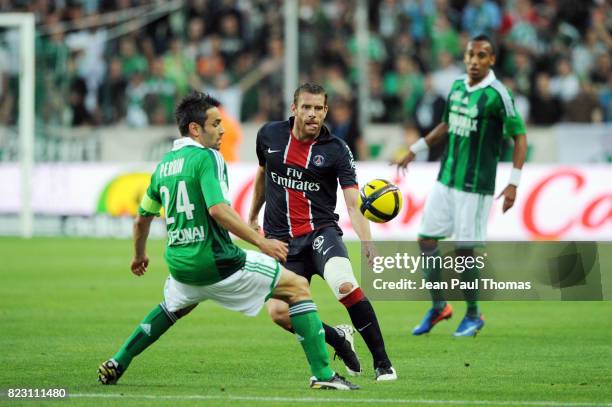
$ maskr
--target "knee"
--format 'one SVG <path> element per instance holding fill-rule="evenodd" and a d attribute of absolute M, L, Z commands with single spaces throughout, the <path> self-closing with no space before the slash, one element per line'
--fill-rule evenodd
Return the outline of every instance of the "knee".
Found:
<path fill-rule="evenodd" d="M 293 294 L 293 302 L 301 301 L 306 300 L 311 298 L 311 295 L 309 285 L 307 279 L 301 276 L 296 276 L 294 285 Z"/>
<path fill-rule="evenodd" d="M 268 312 L 272 320 L 277 324 L 282 326 L 285 325 L 286 321 L 288 317 L 288 312 L 287 314 L 286 309 L 282 309 L 279 307 L 268 307 Z"/>
<path fill-rule="evenodd" d="M 329 259 L 325 265 L 324 272 L 324 278 L 339 301 L 340 300 L 348 295 L 355 290 L 359 286 L 354 276 L 350 262 L 347 258 L 341 257 L 334 257 Z"/>
<path fill-rule="evenodd" d="M 353 290 L 354 286 L 351 282 L 346 282 L 342 284 L 341 284 L 338 289 L 339 293 L 343 295 L 347 295 L 348 294 Z"/>

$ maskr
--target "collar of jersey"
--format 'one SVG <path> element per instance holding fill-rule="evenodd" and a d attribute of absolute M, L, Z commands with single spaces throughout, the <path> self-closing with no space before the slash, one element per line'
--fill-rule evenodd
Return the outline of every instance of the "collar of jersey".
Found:
<path fill-rule="evenodd" d="M 193 146 L 201 148 L 204 148 L 204 146 L 189 137 L 183 137 L 179 139 L 178 139 L 173 142 L 173 146 L 172 151 L 176 151 L 181 149 L 181 148 L 189 146 Z"/>
<path fill-rule="evenodd" d="M 476 90 L 484 88 L 492 84 L 496 79 L 496 77 L 493 71 L 494 70 L 489 70 L 489 72 L 487 76 L 477 84 L 473 86 L 469 86 L 468 82 L 469 80 L 469 76 L 465 75 L 464 79 L 464 83 L 468 92 L 472 92 Z"/>

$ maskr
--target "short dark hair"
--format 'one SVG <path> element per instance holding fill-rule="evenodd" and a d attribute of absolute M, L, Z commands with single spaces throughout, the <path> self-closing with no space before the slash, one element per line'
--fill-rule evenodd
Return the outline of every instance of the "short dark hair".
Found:
<path fill-rule="evenodd" d="M 310 82 L 306 82 L 297 88 L 294 93 L 294 98 L 293 102 L 296 106 L 300 93 L 308 93 L 317 95 L 319 94 L 323 94 L 325 99 L 324 100 L 324 104 L 327 105 L 327 94 L 325 90 L 321 85 L 314 83 Z"/>
<path fill-rule="evenodd" d="M 194 122 L 204 126 L 206 119 L 206 111 L 213 107 L 220 107 L 220 102 L 208 94 L 193 90 L 180 101 L 175 110 L 175 117 L 177 125 L 182 136 L 189 136 L 189 123 Z"/>
<path fill-rule="evenodd" d="M 481 41 L 488 42 L 491 48 L 493 56 L 494 55 L 496 55 L 496 49 L 495 45 L 493 41 L 488 35 L 483 33 L 484 34 L 479 34 L 475 36 L 470 39 L 470 42 L 477 41 Z"/>

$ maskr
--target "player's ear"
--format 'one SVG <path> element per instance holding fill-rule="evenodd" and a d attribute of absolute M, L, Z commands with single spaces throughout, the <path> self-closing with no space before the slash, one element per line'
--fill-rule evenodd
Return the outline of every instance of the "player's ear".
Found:
<path fill-rule="evenodd" d="M 189 133 L 191 136 L 198 137 L 199 135 L 199 125 L 195 122 L 190 122 L 188 126 Z"/>
<path fill-rule="evenodd" d="M 294 115 L 295 115 L 297 111 L 297 107 L 294 102 L 293 104 L 292 102 L 291 107 L 291 111 L 293 114 Z"/>

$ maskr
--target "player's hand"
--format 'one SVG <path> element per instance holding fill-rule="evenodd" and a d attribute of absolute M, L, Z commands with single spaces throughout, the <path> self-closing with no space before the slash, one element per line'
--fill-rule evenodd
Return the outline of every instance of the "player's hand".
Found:
<path fill-rule="evenodd" d="M 374 258 L 378 256 L 378 252 L 376 248 L 373 243 L 374 242 L 368 241 L 362 241 L 362 250 L 364 255 L 365 255 L 368 262 L 369 267 L 373 267 L 374 263 Z"/>
<path fill-rule="evenodd" d="M 134 257 L 134 258 L 131 263 L 131 270 L 134 275 L 141 276 L 147 271 L 147 268 L 149 263 L 149 259 L 146 255 L 142 257 Z"/>
<path fill-rule="evenodd" d="M 258 219 L 256 218 L 254 219 L 249 219 L 248 224 L 254 231 L 259 232 L 260 232 L 261 229 L 258 223 Z"/>
<path fill-rule="evenodd" d="M 409 163 L 413 161 L 415 158 L 415 154 L 410 149 L 407 154 L 402 157 L 397 158 L 391 161 L 389 165 L 396 165 L 397 167 L 397 175 L 399 178 L 400 172 L 401 169 L 401 175 L 405 177 L 406 171 L 406 169 Z"/>
<path fill-rule="evenodd" d="M 517 187 L 514 185 L 510 185 L 510 184 L 506 186 L 506 187 L 500 194 L 496 199 L 498 199 L 504 196 L 504 200 L 502 210 L 503 214 L 504 213 L 511 208 L 514 204 L 516 197 L 516 193 Z"/>
<path fill-rule="evenodd" d="M 272 257 L 281 262 L 285 262 L 287 257 L 288 251 L 288 244 L 284 242 L 274 239 L 264 239 L 263 243 L 259 247 L 262 252 Z"/>

